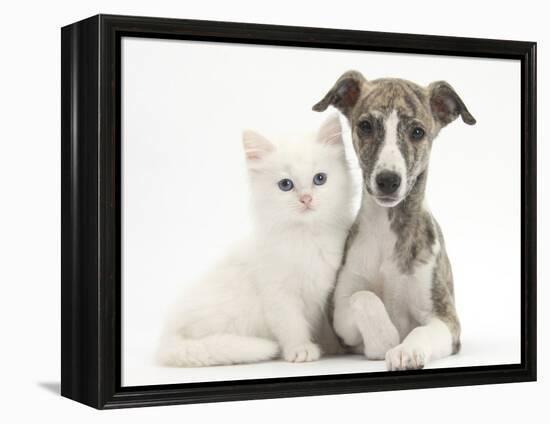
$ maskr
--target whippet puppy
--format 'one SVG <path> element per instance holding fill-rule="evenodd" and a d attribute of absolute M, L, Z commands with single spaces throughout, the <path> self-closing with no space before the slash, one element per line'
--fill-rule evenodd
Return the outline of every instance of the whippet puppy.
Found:
<path fill-rule="evenodd" d="M 351 127 L 353 146 L 358 158 L 364 180 L 362 202 L 357 218 L 349 233 L 334 295 L 334 329 L 344 343 L 371 359 L 385 359 L 388 370 L 420 369 L 430 361 L 456 353 L 460 348 L 460 324 L 455 308 L 451 266 L 447 256 L 441 229 L 429 211 L 424 200 L 431 147 L 440 130 L 460 116 L 466 124 L 473 125 L 476 121 L 452 87 L 444 81 L 435 82 L 426 87 L 401 79 L 380 79 L 369 81 L 356 71 L 348 71 L 342 75 L 322 100 L 312 107 L 316 111 L 324 111 L 331 104 L 346 117 Z"/>

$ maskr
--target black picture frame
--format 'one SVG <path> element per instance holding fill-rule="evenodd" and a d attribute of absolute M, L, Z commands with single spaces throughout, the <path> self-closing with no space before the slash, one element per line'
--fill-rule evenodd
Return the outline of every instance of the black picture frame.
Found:
<path fill-rule="evenodd" d="M 448 37 L 206 21 L 103 15 L 98 15 L 62 28 L 61 92 L 62 210 L 62 320 L 61 395 L 98 409 L 330 394 L 436 387 L 535 381 L 536 377 L 536 78 L 536 43 L 530 42 Z M 124 36 L 304 47 L 492 58 L 518 59 L 521 63 L 521 364 L 306 377 L 128 387 L 121 387 L 121 124 L 121 40 Z"/>

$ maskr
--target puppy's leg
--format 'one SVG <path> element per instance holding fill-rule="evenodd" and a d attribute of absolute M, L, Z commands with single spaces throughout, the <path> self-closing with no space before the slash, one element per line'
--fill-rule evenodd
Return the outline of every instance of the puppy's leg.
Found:
<path fill-rule="evenodd" d="M 356 324 L 363 338 L 364 350 L 364 355 L 369 359 L 377 360 L 384 359 L 386 352 L 399 344 L 400 340 L 398 331 L 392 322 L 382 301 L 377 295 L 370 291 L 363 290 L 353 294 L 350 299 L 350 305 L 354 315 Z"/>
<path fill-rule="evenodd" d="M 420 369 L 424 367 L 429 361 L 441 358 L 457 353 L 460 348 L 460 325 L 454 303 L 452 274 L 449 261 L 443 251 L 437 258 L 433 269 L 429 265 L 416 270 L 415 278 L 406 280 L 406 287 L 418 296 L 409 296 L 409 315 L 421 325 L 412 330 L 400 345 L 389 351 L 386 356 L 386 362 L 388 370 Z M 425 284 L 431 277 L 431 285 Z M 426 314 L 426 310 L 431 307 L 431 311 Z"/>
<path fill-rule="evenodd" d="M 362 336 L 357 325 L 355 315 L 350 303 L 350 299 L 353 293 L 363 289 L 367 285 L 364 281 L 356 275 L 349 271 L 345 265 L 340 271 L 334 295 L 334 314 L 333 319 L 334 329 L 337 335 L 341 338 L 345 345 L 352 347 L 357 346 L 362 346 Z"/>
<path fill-rule="evenodd" d="M 391 371 L 398 370 L 417 369 L 421 369 L 430 361 L 448 356 L 453 353 L 453 338 L 449 326 L 439 318 L 433 317 L 425 325 L 417 327 L 411 331 L 401 344 L 387 352 L 386 357 L 386 361 L 387 369 Z"/>

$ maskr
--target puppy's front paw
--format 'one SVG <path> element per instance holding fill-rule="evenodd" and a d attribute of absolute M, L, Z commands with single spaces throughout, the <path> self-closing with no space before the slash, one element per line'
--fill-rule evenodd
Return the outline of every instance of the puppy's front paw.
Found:
<path fill-rule="evenodd" d="M 283 349 L 283 357 L 286 361 L 291 362 L 306 362 L 318 360 L 320 358 L 321 354 L 320 348 L 314 343 L 305 343 L 300 345 L 289 347 Z"/>
<path fill-rule="evenodd" d="M 389 317 L 385 307 L 383 303 L 379 297 L 373 293 L 368 291 L 358 291 L 350 297 L 350 305 L 355 315 L 357 324 L 363 336 L 364 348 L 363 353 L 368 359 L 375 360 L 383 360 L 387 352 L 398 345 L 400 341 L 399 334 Z"/>
<path fill-rule="evenodd" d="M 428 361 L 428 355 L 424 348 L 404 344 L 400 344 L 386 353 L 386 368 L 390 371 L 422 369 Z"/>

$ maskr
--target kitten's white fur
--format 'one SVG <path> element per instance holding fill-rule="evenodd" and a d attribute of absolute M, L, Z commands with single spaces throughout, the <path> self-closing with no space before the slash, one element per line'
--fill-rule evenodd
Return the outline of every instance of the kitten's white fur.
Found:
<path fill-rule="evenodd" d="M 288 361 L 299 362 L 317 360 L 322 352 L 331 353 L 339 352 L 339 345 L 326 316 L 327 301 L 335 282 L 335 275 L 340 262 L 348 229 L 352 222 L 351 205 L 351 182 L 344 151 L 339 118 L 335 115 L 325 122 L 317 134 L 304 138 L 282 140 L 275 144 L 255 132 L 244 131 L 243 142 L 250 179 L 252 205 L 256 222 L 254 236 L 237 247 L 177 303 L 162 337 L 158 357 L 162 364 L 170 366 L 204 366 L 256 362 L 281 356 Z M 277 186 L 284 177 L 294 182 L 293 190 L 284 192 Z M 313 176 L 320 172 L 327 173 L 325 185 L 314 185 Z M 310 194 L 312 210 L 306 210 L 299 198 Z"/>

